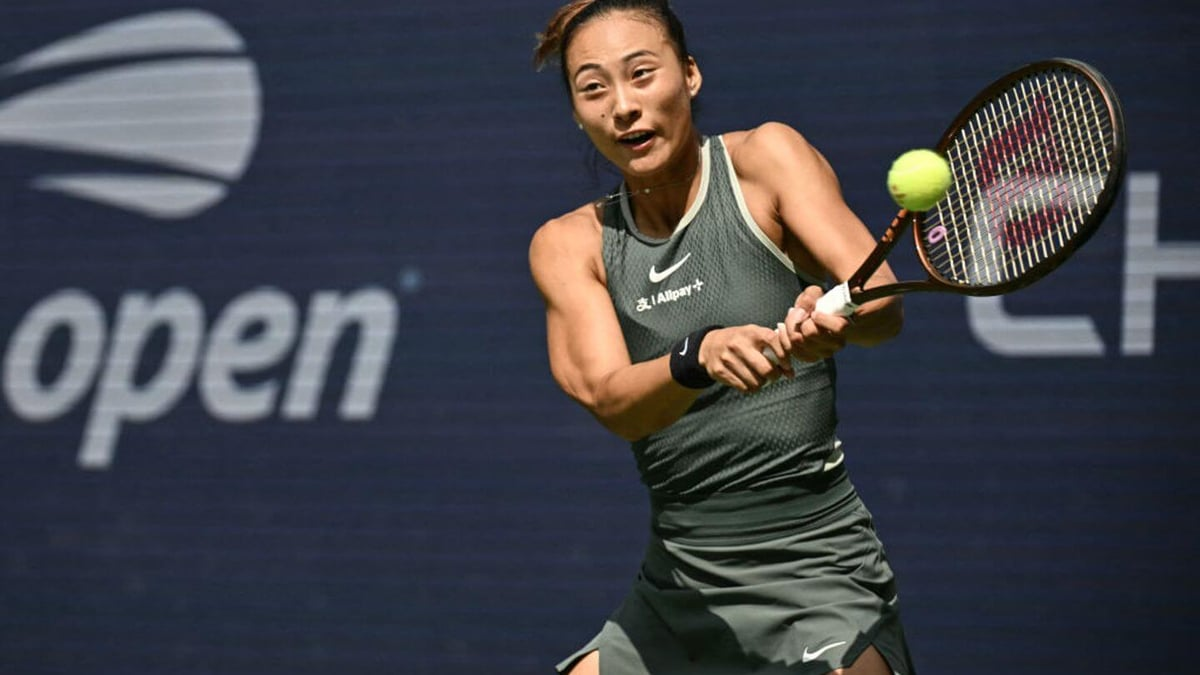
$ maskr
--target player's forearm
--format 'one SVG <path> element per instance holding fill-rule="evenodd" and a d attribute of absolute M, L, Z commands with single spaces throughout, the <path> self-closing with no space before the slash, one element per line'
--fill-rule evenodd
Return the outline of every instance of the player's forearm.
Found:
<path fill-rule="evenodd" d="M 858 309 L 853 316 L 851 325 L 847 328 L 846 339 L 849 343 L 865 347 L 872 347 L 892 339 L 899 335 L 904 320 L 901 296 L 894 296 L 867 303 Z"/>
<path fill-rule="evenodd" d="M 629 441 L 637 440 L 663 429 L 676 421 L 688 410 L 702 390 L 685 388 L 671 378 L 667 357 L 661 357 L 654 360 L 633 365 L 614 371 L 597 383 L 588 400 L 579 400 L 610 431 Z"/>

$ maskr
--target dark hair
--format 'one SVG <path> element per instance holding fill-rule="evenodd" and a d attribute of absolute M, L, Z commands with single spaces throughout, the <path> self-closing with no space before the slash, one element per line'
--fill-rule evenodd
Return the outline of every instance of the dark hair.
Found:
<path fill-rule="evenodd" d="M 534 57 L 534 66 L 540 70 L 546 62 L 555 59 L 559 61 L 563 82 L 569 86 L 569 77 L 565 60 L 565 53 L 576 31 L 590 20 L 618 11 L 633 11 L 643 13 L 661 23 L 674 46 L 681 61 L 690 57 L 682 24 L 667 0 L 574 0 L 560 8 L 549 21 L 544 32 L 538 34 Z"/>

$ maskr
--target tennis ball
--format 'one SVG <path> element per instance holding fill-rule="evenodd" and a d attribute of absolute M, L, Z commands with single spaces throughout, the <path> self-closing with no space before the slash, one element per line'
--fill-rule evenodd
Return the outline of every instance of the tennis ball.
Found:
<path fill-rule="evenodd" d="M 942 156 L 932 150 L 916 149 L 901 154 L 893 163 L 888 173 L 887 180 L 889 191 L 896 203 L 902 207 L 911 211 L 925 211 L 930 209 L 944 197 L 952 182 L 952 177 L 948 163 Z"/>

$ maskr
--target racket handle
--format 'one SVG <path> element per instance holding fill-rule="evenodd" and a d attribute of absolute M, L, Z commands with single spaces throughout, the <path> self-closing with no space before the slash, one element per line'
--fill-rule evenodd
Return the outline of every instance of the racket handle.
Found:
<path fill-rule="evenodd" d="M 860 305 L 852 301 L 848 283 L 844 282 L 832 288 L 817 301 L 814 312 L 843 317 L 852 315 Z"/>
<path fill-rule="evenodd" d="M 832 288 L 817 301 L 814 312 L 846 317 L 853 314 L 860 305 L 852 301 L 848 284 L 844 282 Z M 778 365 L 778 360 L 771 349 L 767 348 L 761 352 L 773 365 Z M 778 323 L 776 331 L 780 333 L 786 329 L 783 323 Z"/>
<path fill-rule="evenodd" d="M 762 353 L 772 365 L 779 365 L 779 361 L 774 352 L 771 348 L 767 347 L 762 350 Z M 777 324 L 776 331 L 778 334 L 782 334 L 786 329 L 785 324 L 781 322 Z"/>

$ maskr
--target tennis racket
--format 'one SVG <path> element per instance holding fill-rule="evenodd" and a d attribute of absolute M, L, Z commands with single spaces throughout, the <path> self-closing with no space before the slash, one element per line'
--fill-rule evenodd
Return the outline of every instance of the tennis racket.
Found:
<path fill-rule="evenodd" d="M 1112 206 L 1121 185 L 1125 164 L 1125 133 L 1122 109 L 1113 88 L 1097 70 L 1079 60 L 1053 59 L 1024 66 L 992 83 L 968 104 L 946 130 L 935 149 L 949 162 L 953 182 L 945 197 L 927 212 L 901 210 L 866 260 L 852 276 L 819 299 L 815 310 L 848 317 L 864 302 L 913 291 L 943 291 L 975 296 L 999 295 L 1026 287 L 1059 267 L 1092 236 Z M 868 289 L 863 288 L 909 226 L 913 229 L 917 253 L 928 278 L 883 285 Z"/>

